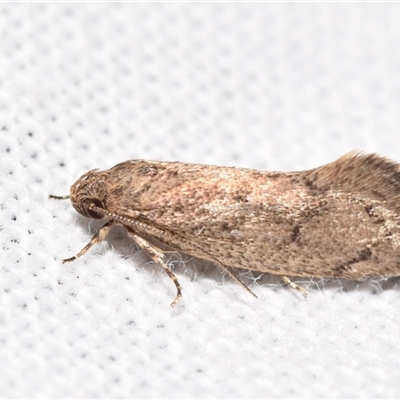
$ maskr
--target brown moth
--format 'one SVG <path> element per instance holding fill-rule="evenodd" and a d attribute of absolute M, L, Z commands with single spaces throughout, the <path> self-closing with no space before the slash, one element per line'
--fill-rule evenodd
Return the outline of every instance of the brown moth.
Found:
<path fill-rule="evenodd" d="M 287 276 L 341 278 L 359 280 L 369 277 L 387 277 L 400 275 L 400 165 L 377 155 L 352 152 L 331 163 L 314 169 L 296 172 L 267 172 L 241 168 L 140 160 L 125 161 L 106 171 L 92 170 L 86 173 L 71 186 L 70 196 L 49 196 L 57 199 L 70 198 L 73 206 L 83 216 L 96 219 L 107 219 L 106 223 L 85 247 L 75 256 L 64 261 L 72 261 L 86 253 L 89 248 L 105 239 L 114 223 L 123 225 L 130 238 L 164 269 L 176 286 L 177 294 L 171 305 L 175 306 L 181 297 L 181 285 L 164 260 L 164 252 L 148 240 L 155 239 L 173 250 L 211 261 L 252 293 L 231 271 L 230 266 L 279 275 L 288 284 L 306 294 L 306 291 L 291 281 Z"/>

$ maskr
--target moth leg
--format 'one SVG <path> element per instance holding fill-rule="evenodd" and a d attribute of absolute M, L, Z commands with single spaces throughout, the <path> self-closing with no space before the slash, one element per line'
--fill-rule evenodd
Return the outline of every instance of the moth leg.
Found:
<path fill-rule="evenodd" d="M 154 261 L 160 265 L 174 283 L 176 287 L 177 293 L 176 297 L 171 304 L 171 307 L 174 307 L 179 301 L 182 297 L 182 289 L 176 276 L 172 272 L 164 261 L 164 253 L 159 249 L 138 235 L 131 229 L 125 226 L 128 234 L 136 244 L 148 254 Z"/>
<path fill-rule="evenodd" d="M 94 235 L 90 241 L 79 253 L 72 257 L 62 260 L 62 263 L 70 262 L 75 260 L 85 254 L 92 246 L 105 240 L 111 229 L 114 224 L 114 220 L 110 220 L 100 228 L 98 232 Z"/>
<path fill-rule="evenodd" d="M 282 281 L 291 287 L 292 288 L 300 292 L 301 294 L 306 295 L 307 295 L 307 291 L 303 288 L 292 281 L 286 276 L 281 276 Z"/>
<path fill-rule="evenodd" d="M 128 228 L 128 225 L 135 229 L 142 231 L 152 236 L 156 235 L 161 238 L 168 239 L 173 243 L 176 240 L 172 234 L 157 228 L 135 220 L 126 220 L 128 219 L 115 214 L 109 214 L 109 216 L 113 218 L 126 228 L 128 230 L 137 236 L 131 228 Z M 187 248 L 196 249 L 198 253 L 203 255 L 203 258 L 213 262 L 217 266 L 227 273 L 227 275 L 238 283 L 248 291 L 252 295 L 257 299 L 257 295 L 249 288 L 221 262 L 216 258 L 214 257 L 201 247 L 181 238 L 179 239 L 180 245 L 185 244 Z M 174 282 L 177 287 L 179 294 L 180 288 L 178 281 L 169 269 L 164 262 L 165 268 L 162 264 L 162 266 L 167 272 L 170 277 Z M 166 253 L 164 251 L 158 250 L 162 254 Z M 174 300 L 173 305 L 176 304 Z M 185 253 L 184 249 L 181 250 Z M 176 299 L 177 302 L 180 299 Z M 173 279 L 170 274 L 174 277 Z M 149 245 L 146 241 L 147 245 Z"/>

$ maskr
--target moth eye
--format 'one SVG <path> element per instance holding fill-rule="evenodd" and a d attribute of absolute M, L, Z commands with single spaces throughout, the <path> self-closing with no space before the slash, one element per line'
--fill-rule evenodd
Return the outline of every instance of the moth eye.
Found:
<path fill-rule="evenodd" d="M 103 209 L 104 208 L 104 204 L 98 199 L 88 199 L 87 202 L 88 206 L 87 208 L 87 212 L 90 217 L 94 219 L 100 219 L 104 218 L 105 214 L 100 212 L 96 210 L 96 211 L 90 208 L 91 205 L 94 205 L 98 207 Z"/>

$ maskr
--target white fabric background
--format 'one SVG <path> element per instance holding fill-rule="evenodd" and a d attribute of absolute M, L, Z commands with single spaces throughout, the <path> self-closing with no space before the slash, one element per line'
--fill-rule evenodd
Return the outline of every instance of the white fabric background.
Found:
<path fill-rule="evenodd" d="M 70 265 L 60 261 L 79 252 L 100 225 L 78 215 L 68 201 L 48 200 L 48 194 L 67 194 L 72 183 L 88 169 L 110 167 L 123 160 L 141 158 L 232 165 L 274 170 L 306 169 L 326 163 L 353 149 L 375 151 L 400 161 L 400 4 L 155 3 L 151 4 L 1 4 L 0 9 L 0 239 L 2 245 L 0 275 L 0 397 L 196 397 L 211 398 L 400 397 L 400 290 L 397 279 L 359 283 L 300 280 L 310 291 L 306 300 L 271 276 L 240 274 L 259 296 L 256 300 L 210 264 L 186 258 L 172 257 L 174 270 L 184 289 L 183 301 L 173 310 L 169 305 L 176 292 L 167 276 L 126 238 L 122 229 L 116 229 L 107 241 Z"/>

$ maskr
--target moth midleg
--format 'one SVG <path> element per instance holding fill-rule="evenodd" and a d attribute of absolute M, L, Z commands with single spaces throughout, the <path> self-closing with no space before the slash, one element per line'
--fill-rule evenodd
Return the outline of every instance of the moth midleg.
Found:
<path fill-rule="evenodd" d="M 79 253 L 74 256 L 67 259 L 62 260 L 62 263 L 70 262 L 75 260 L 85 254 L 92 246 L 105 240 L 111 229 L 114 224 L 114 220 L 110 220 L 100 228 L 98 232 L 94 235 L 90 241 Z"/>
<path fill-rule="evenodd" d="M 128 226 L 132 227 L 130 231 L 135 234 L 135 228 L 146 233 L 149 235 L 154 236 L 156 233 L 158 237 L 164 238 L 163 237 L 171 239 L 172 242 L 174 238 L 172 234 L 170 233 L 136 220 L 132 220 L 119 216 L 120 215 L 110 213 L 109 216 L 120 223 L 122 225 L 128 230 Z M 180 238 L 180 242 L 187 245 L 189 248 L 197 250 L 197 256 L 208 260 L 212 262 L 217 266 L 227 273 L 228 276 L 238 283 L 243 287 L 253 296 L 257 299 L 257 295 L 246 285 L 232 272 L 222 263 L 216 258 L 210 254 L 203 248 L 195 244 L 184 239 Z M 170 277 L 174 282 L 177 287 L 178 282 L 176 278 L 169 269 L 167 266 L 166 271 L 169 271 L 174 277 L 174 278 L 167 272 Z M 162 254 L 166 253 L 165 251 L 157 250 Z M 165 267 L 167 265 L 164 263 Z M 148 245 L 150 244 L 146 242 Z"/>
<path fill-rule="evenodd" d="M 304 295 L 307 295 L 307 291 L 303 288 L 292 281 L 291 281 L 289 277 L 285 276 L 281 276 L 282 281 L 291 287 L 292 288 L 298 291 Z"/>
<path fill-rule="evenodd" d="M 164 261 L 164 252 L 159 249 L 138 235 L 129 227 L 125 226 L 127 233 L 132 240 L 151 257 L 153 261 L 160 265 L 174 283 L 177 290 L 177 294 L 170 307 L 174 307 L 182 297 L 182 289 L 176 276 L 172 272 Z"/>

